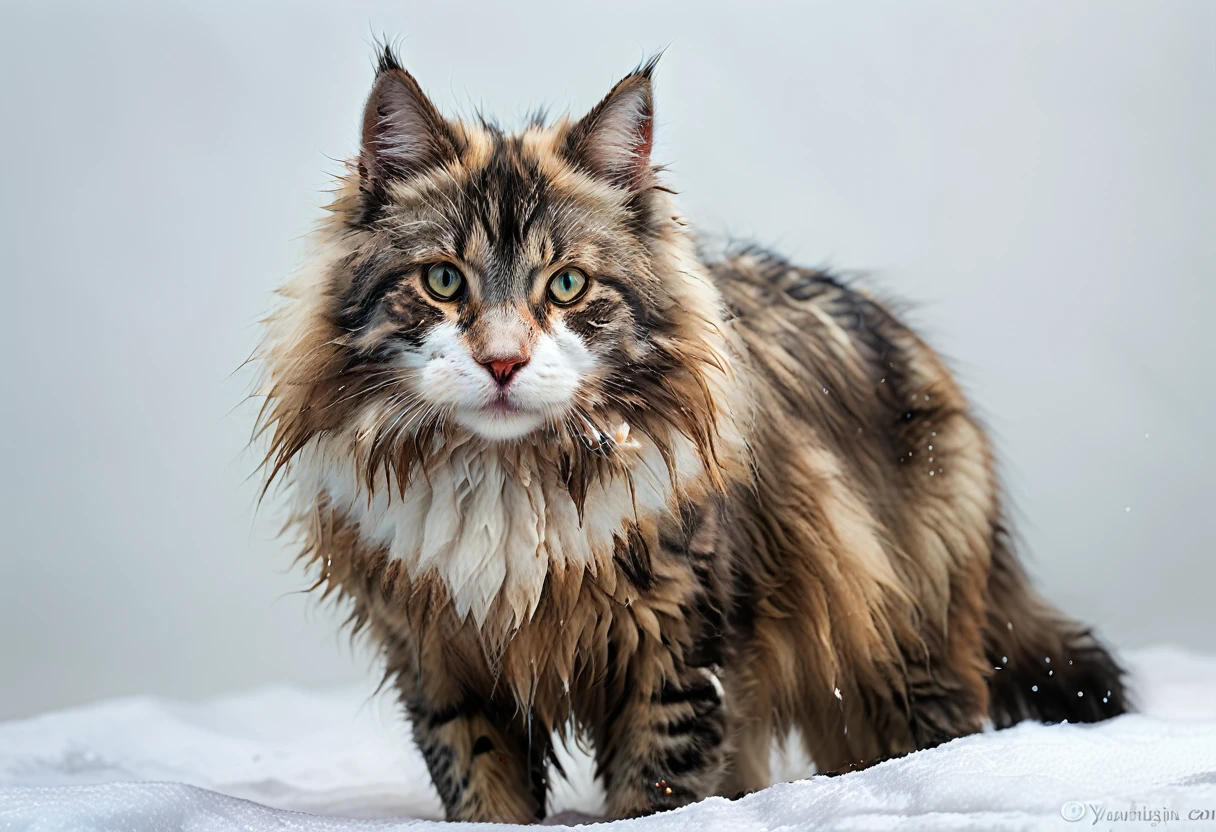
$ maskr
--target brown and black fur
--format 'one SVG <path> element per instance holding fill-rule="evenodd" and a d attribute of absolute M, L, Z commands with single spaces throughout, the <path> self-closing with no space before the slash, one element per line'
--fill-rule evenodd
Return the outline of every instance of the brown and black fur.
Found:
<path fill-rule="evenodd" d="M 377 643 L 450 819 L 525 822 L 544 817 L 553 742 L 575 731 L 591 739 L 611 816 L 637 815 L 766 787 L 770 743 L 796 728 L 820 771 L 839 772 L 1024 719 L 1096 721 L 1126 710 L 1121 668 L 1091 635 L 1034 594 L 1013 552 L 989 442 L 945 364 L 879 300 L 830 276 L 752 249 L 705 263 L 649 159 L 652 136 L 651 63 L 626 78 L 584 120 L 531 125 L 520 135 L 443 118 L 387 51 L 365 116 L 363 151 L 341 184 L 310 275 L 286 289 L 286 305 L 271 321 L 263 430 L 269 441 L 268 469 L 289 483 L 305 556 L 319 571 L 318 586 L 353 603 L 352 621 Z M 460 612 L 445 581 L 390 554 L 392 542 L 361 531 L 358 505 L 325 489 L 330 466 L 350 464 L 366 502 L 391 507 L 427 482 L 463 448 L 473 447 L 521 482 L 541 478 L 575 508 L 579 527 L 615 500 L 633 501 L 615 530 L 577 564 L 546 548 L 547 569 L 531 596 L 501 592 L 478 617 Z M 505 304 L 520 309 L 524 339 L 562 324 L 589 345 L 600 363 L 570 410 L 524 441 L 481 445 L 395 387 L 391 359 L 447 319 L 476 350 L 488 312 Z M 578 261 L 596 285 L 578 306 L 558 310 L 526 293 L 537 263 Z M 417 269 L 440 256 L 480 274 L 479 294 L 456 306 L 438 306 L 416 290 Z M 648 458 L 664 468 L 666 503 L 647 509 L 638 484 Z M 627 98 L 628 129 L 614 145 L 601 135 Z M 404 106 L 407 143 L 381 129 Z"/>

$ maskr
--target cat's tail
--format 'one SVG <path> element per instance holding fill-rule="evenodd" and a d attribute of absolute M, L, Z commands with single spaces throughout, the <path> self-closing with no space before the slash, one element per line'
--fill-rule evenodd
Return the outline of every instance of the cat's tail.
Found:
<path fill-rule="evenodd" d="M 1088 628 L 1068 618 L 1035 593 L 1005 539 L 995 547 L 989 581 L 989 611 L 985 643 L 986 654 L 995 669 L 989 681 L 990 718 L 998 729 L 1029 719 L 1046 722 L 1098 722 L 1124 713 L 1132 709 L 1124 683 L 1125 671 Z"/>

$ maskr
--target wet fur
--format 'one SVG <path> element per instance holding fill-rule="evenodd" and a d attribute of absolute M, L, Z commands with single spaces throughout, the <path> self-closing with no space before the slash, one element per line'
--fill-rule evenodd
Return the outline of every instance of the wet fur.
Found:
<path fill-rule="evenodd" d="M 704 260 L 649 159 L 653 118 L 650 63 L 626 78 L 583 120 L 533 124 L 514 137 L 487 123 L 445 120 L 386 51 L 365 116 L 363 151 L 342 181 L 309 269 L 288 287 L 268 329 L 262 430 L 270 478 L 287 484 L 304 557 L 318 572 L 317 587 L 351 602 L 353 625 L 370 633 L 386 662 L 450 819 L 527 822 L 543 817 L 553 741 L 575 730 L 591 739 L 612 816 L 630 816 L 766 787 L 771 740 L 797 728 L 820 771 L 843 771 L 1021 719 L 1092 721 L 1126 709 L 1119 665 L 1089 634 L 1034 594 L 1012 551 L 989 443 L 943 361 L 869 293 L 761 251 L 741 251 L 717 263 Z M 476 350 L 508 330 L 527 343 L 562 343 L 587 352 L 587 372 L 573 398 L 527 438 L 495 442 L 448 419 L 443 407 L 420 407 L 407 391 L 420 380 L 399 356 L 433 351 L 440 331 Z M 458 260 L 483 278 L 461 309 L 436 305 L 408 281 L 435 259 Z M 580 304 L 559 310 L 531 291 L 530 275 L 557 262 L 578 262 L 596 286 Z"/>

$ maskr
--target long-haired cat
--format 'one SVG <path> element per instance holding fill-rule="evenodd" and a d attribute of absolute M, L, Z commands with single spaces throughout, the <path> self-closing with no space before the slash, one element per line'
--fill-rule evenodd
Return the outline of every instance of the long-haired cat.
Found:
<path fill-rule="evenodd" d="M 486 122 L 445 119 L 386 49 L 362 119 L 362 148 L 342 179 L 307 272 L 287 286 L 264 343 L 268 470 L 287 483 L 305 555 L 320 571 L 318 585 L 345 598 L 382 653 L 449 819 L 527 822 L 543 817 L 554 741 L 575 730 L 591 741 L 611 816 L 631 816 L 767 787 L 772 739 L 796 728 L 820 772 L 842 771 L 1024 719 L 1095 721 L 1126 710 L 1121 669 L 1086 628 L 1063 616 L 1032 591 L 1010 545 L 990 444 L 943 361 L 880 302 L 830 276 L 755 250 L 707 263 L 650 158 L 653 134 L 652 61 L 627 76 L 581 120 L 534 121 L 514 135 Z"/>

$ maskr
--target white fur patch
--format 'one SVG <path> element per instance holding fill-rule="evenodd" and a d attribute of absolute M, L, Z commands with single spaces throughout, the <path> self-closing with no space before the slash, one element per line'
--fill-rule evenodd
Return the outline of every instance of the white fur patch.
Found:
<path fill-rule="evenodd" d="M 588 491 L 582 524 L 572 498 L 553 473 L 528 454 L 521 454 L 522 462 L 508 462 L 501 446 L 472 437 L 442 452 L 441 460 L 428 469 L 428 477 L 417 475 L 403 496 L 382 487 L 369 495 L 339 437 L 332 437 L 302 453 L 293 469 L 296 498 L 310 504 L 321 495 L 357 523 L 362 536 L 369 544 L 387 547 L 390 558 L 404 562 L 411 576 L 438 575 L 451 593 L 458 615 L 484 623 L 495 598 L 502 593 L 512 613 L 512 626 L 528 619 L 537 607 L 549 568 L 597 568 L 612 558 L 615 536 L 635 515 L 635 502 L 623 477 L 593 484 Z M 652 445 L 640 448 L 634 475 L 637 517 L 646 517 L 670 509 L 670 479 L 661 457 Z M 694 458 L 690 447 L 680 451 L 681 474 L 693 473 Z"/>
<path fill-rule="evenodd" d="M 505 391 L 506 400 L 514 409 L 508 413 L 491 406 L 500 394 L 499 386 L 469 352 L 457 327 L 449 322 L 431 328 L 419 350 L 403 353 L 401 361 L 416 376 L 415 391 L 419 397 L 436 407 L 450 411 L 455 422 L 482 437 L 493 440 L 512 440 L 521 438 L 562 415 L 572 402 L 582 379 L 595 370 L 596 360 L 581 338 L 562 323 L 556 322 L 552 334 L 541 333 L 534 344 L 530 360 L 514 376 Z"/>

